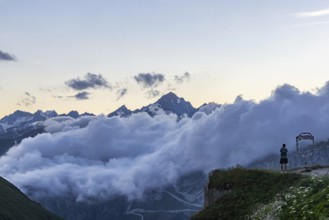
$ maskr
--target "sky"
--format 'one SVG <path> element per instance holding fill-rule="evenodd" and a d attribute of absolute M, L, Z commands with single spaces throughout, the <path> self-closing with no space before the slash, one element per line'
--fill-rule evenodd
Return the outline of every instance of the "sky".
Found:
<path fill-rule="evenodd" d="M 206 102 L 233 103 L 237 96 L 242 95 L 244 99 L 258 102 L 268 98 L 278 86 L 289 84 L 300 90 L 314 93 L 324 86 L 328 80 L 329 65 L 327 61 L 329 54 L 329 1 L 317 0 L 278 0 L 274 1 L 252 0 L 217 1 L 211 0 L 182 0 L 178 1 L 166 0 L 115 1 L 89 0 L 28 0 L 0 0 L 0 95 L 1 99 L 0 118 L 18 109 L 31 112 L 38 110 L 55 110 L 59 113 L 66 113 L 73 110 L 98 114 L 108 114 L 124 104 L 129 108 L 134 110 L 155 101 L 162 95 L 171 91 L 191 102 L 195 108 Z"/>
<path fill-rule="evenodd" d="M 278 154 L 282 143 L 286 143 L 290 152 L 294 150 L 295 136 L 302 131 L 311 131 L 317 140 L 327 140 L 329 125 L 328 109 L 329 85 L 327 76 L 329 51 L 329 1 L 317 0 L 278 0 L 274 1 L 256 0 L 213 1 L 209 0 L 153 1 L 49 0 L 0 0 L 0 118 L 18 109 L 31 112 L 38 110 L 55 110 L 59 113 L 66 113 L 73 110 L 98 114 L 107 114 L 124 104 L 132 110 L 156 101 L 162 95 L 171 91 L 191 102 L 195 108 L 206 102 L 216 102 L 223 105 L 211 113 L 198 112 L 192 117 L 178 121 L 175 115 L 158 115 L 153 118 L 144 113 L 135 114 L 128 118 L 96 116 L 92 117 L 48 119 L 45 123 L 47 133 L 25 139 L 0 158 L 0 174 L 33 198 L 64 195 L 71 192 L 77 201 L 83 201 L 93 197 L 106 199 L 115 194 L 125 195 L 131 199 L 140 198 L 147 189 L 173 184 L 180 176 L 201 170 L 206 172 L 219 167 L 230 167 L 238 164 L 247 165 L 270 154 Z"/>

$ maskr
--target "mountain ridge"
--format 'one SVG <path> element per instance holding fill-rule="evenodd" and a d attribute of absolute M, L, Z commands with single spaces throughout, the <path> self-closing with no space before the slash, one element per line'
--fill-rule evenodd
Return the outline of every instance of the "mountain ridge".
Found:
<path fill-rule="evenodd" d="M 66 114 L 59 114 L 54 110 L 49 110 L 45 111 L 39 110 L 33 113 L 17 110 L 11 114 L 7 115 L 0 119 L 0 156 L 2 155 L 11 147 L 16 143 L 20 143 L 21 140 L 28 137 L 33 137 L 38 134 L 46 132 L 45 129 L 44 122 L 49 119 L 59 117 L 68 117 L 64 120 L 75 119 L 86 116 L 95 116 L 94 114 L 85 112 L 81 114 L 77 111 L 73 110 Z M 132 111 L 123 105 L 116 110 L 107 115 L 107 117 L 130 117 L 130 115 L 144 112 L 153 117 L 160 114 L 177 114 L 177 121 L 185 117 L 191 117 L 198 111 L 209 114 L 221 105 L 214 103 L 204 104 L 198 108 L 194 108 L 191 103 L 187 101 L 183 98 L 179 97 L 173 92 L 169 92 L 161 97 L 155 102 L 141 108 Z"/>
<path fill-rule="evenodd" d="M 216 108 L 220 107 L 221 105 L 213 102 L 206 104 L 206 103 L 201 106 L 197 108 L 193 107 L 191 103 L 183 98 L 177 96 L 174 92 L 169 92 L 161 97 L 155 102 L 143 107 L 133 110 L 128 109 L 126 105 L 122 105 L 117 109 L 106 115 L 109 117 L 117 116 L 124 117 L 128 117 L 132 114 L 143 112 L 147 113 L 151 116 L 155 116 L 159 110 L 163 110 L 167 114 L 173 113 L 180 117 L 184 116 L 192 117 L 194 113 L 200 110 L 205 113 L 209 114 Z M 81 114 L 77 110 L 72 110 L 67 113 L 58 114 L 55 110 L 45 110 L 47 111 L 37 110 L 36 112 L 32 113 L 25 111 L 20 110 L 16 110 L 16 111 L 0 119 L 0 131 L 7 128 L 12 126 L 19 125 L 25 122 L 29 122 L 30 123 L 38 121 L 43 121 L 47 119 L 59 116 L 69 116 L 75 119 L 84 116 L 95 116 L 95 114 L 86 112 Z M 212 110 L 203 110 L 209 105 L 208 109 Z M 17 121 L 20 119 L 22 121 Z"/>
<path fill-rule="evenodd" d="M 190 102 L 184 100 L 186 99 L 179 97 L 175 94 L 176 93 L 170 92 L 165 95 L 164 95 L 154 103 L 148 105 L 143 107 L 140 109 L 136 109 L 133 113 L 145 112 L 149 114 L 150 116 L 154 116 L 155 115 L 162 110 L 167 114 L 173 113 L 177 115 L 179 118 L 184 116 L 185 115 L 189 117 L 193 117 L 191 116 L 198 110 L 192 106 Z"/>
<path fill-rule="evenodd" d="M 62 219 L 51 212 L 42 207 L 39 203 L 31 200 L 16 187 L 12 184 L 0 176 L 0 219 L 13 220 L 19 219 L 20 220 L 31 220 L 29 219 L 38 220 L 45 220 L 43 219 L 52 220 L 59 220 Z"/>

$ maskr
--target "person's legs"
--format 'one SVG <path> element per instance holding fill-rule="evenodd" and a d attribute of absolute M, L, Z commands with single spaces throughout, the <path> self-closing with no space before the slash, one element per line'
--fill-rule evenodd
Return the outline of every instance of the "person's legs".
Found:
<path fill-rule="evenodd" d="M 286 170 L 288 161 L 289 160 L 285 158 L 283 162 L 284 166 L 284 170 Z"/>
<path fill-rule="evenodd" d="M 281 158 L 280 161 L 281 167 L 281 171 L 282 171 L 286 170 L 287 166 L 287 164 L 288 160 L 284 158 Z"/>

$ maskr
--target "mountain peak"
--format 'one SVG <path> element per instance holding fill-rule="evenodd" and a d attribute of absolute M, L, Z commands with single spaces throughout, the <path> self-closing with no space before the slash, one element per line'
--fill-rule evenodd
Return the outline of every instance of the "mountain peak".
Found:
<path fill-rule="evenodd" d="M 172 92 L 170 92 L 162 96 L 162 98 L 178 98 L 178 96 L 174 93 Z"/>
<path fill-rule="evenodd" d="M 175 93 L 171 92 L 168 93 L 164 95 L 159 99 L 158 100 L 157 102 L 159 102 L 163 100 L 172 100 L 176 101 L 176 100 L 180 99 Z"/>
<path fill-rule="evenodd" d="M 49 117 L 54 117 L 58 116 L 57 112 L 54 110 L 49 110 L 45 112 L 44 113 Z"/>
<path fill-rule="evenodd" d="M 40 110 L 38 110 L 33 114 L 42 114 L 43 112 L 43 111 L 39 109 Z"/>
<path fill-rule="evenodd" d="M 10 125 L 11 125 L 17 122 L 18 119 L 24 118 L 24 120 L 32 115 L 31 113 L 19 110 L 16 110 L 15 112 L 2 118 L 0 121 L 2 123 L 6 123 Z M 20 120 L 19 122 L 21 122 Z"/>
<path fill-rule="evenodd" d="M 18 114 L 31 114 L 31 113 L 24 111 L 20 110 L 16 110 L 13 114 L 17 115 Z"/>
<path fill-rule="evenodd" d="M 119 116 L 124 117 L 128 116 L 132 114 L 132 111 L 128 109 L 125 105 L 120 106 L 117 110 L 116 110 L 108 115 L 108 117 Z"/>
<path fill-rule="evenodd" d="M 84 113 L 79 116 L 95 116 L 95 114 L 87 112 L 84 112 Z"/>
<path fill-rule="evenodd" d="M 127 105 L 123 105 L 121 106 L 116 110 L 127 110 L 129 109 L 125 106 Z"/>
<path fill-rule="evenodd" d="M 165 95 L 162 96 L 158 101 L 151 105 L 149 106 L 152 106 L 157 105 L 165 111 L 167 112 L 171 112 L 176 114 L 180 117 L 185 114 L 191 117 L 196 111 L 196 109 L 192 106 L 190 102 L 185 101 L 184 98 L 182 98 L 178 97 L 175 93 L 171 92 L 170 92 Z"/>
<path fill-rule="evenodd" d="M 78 112 L 78 111 L 73 110 L 71 111 L 67 114 L 67 115 L 75 119 L 80 117 L 79 113 Z"/>

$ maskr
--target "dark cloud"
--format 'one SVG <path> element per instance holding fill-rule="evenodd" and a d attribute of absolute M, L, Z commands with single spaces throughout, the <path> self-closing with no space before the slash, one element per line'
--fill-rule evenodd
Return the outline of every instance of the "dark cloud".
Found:
<path fill-rule="evenodd" d="M 175 74 L 174 79 L 177 84 L 181 84 L 190 79 L 191 75 L 187 72 L 186 72 L 181 76 L 176 75 Z"/>
<path fill-rule="evenodd" d="M 117 90 L 116 94 L 117 92 L 117 101 L 127 94 L 128 90 L 127 88 L 124 88 L 122 89 Z"/>
<path fill-rule="evenodd" d="M 165 81 L 165 77 L 163 74 L 159 73 L 139 73 L 138 75 L 134 76 L 134 78 L 138 84 L 142 86 L 143 88 L 147 88 L 156 87 Z"/>
<path fill-rule="evenodd" d="M 95 89 L 98 88 L 111 88 L 110 84 L 105 80 L 101 74 L 97 75 L 98 74 L 88 73 L 84 76 L 84 79 L 82 80 L 79 78 L 70 80 L 64 83 L 67 85 L 67 86 L 75 90 L 83 90 L 91 88 Z"/>
<path fill-rule="evenodd" d="M 32 95 L 28 92 L 25 92 L 23 96 L 17 105 L 22 106 L 28 107 L 34 105 L 36 102 L 36 97 Z"/>
<path fill-rule="evenodd" d="M 16 58 L 12 55 L 8 53 L 4 52 L 0 50 L 0 61 L 16 61 Z"/>
<path fill-rule="evenodd" d="M 81 91 L 83 92 L 78 92 L 77 94 L 69 96 L 55 95 L 51 96 L 54 98 L 59 99 L 68 100 L 73 98 L 77 100 L 85 100 L 89 99 L 89 97 L 90 93 L 85 91 Z"/>
<path fill-rule="evenodd" d="M 160 91 L 152 89 L 146 92 L 147 96 L 147 98 L 151 99 L 160 95 L 161 94 Z"/>
<path fill-rule="evenodd" d="M 85 100 L 89 99 L 89 95 L 91 94 L 85 91 L 84 91 L 82 92 L 77 93 L 74 97 L 78 100 Z"/>

